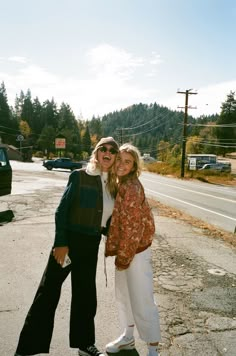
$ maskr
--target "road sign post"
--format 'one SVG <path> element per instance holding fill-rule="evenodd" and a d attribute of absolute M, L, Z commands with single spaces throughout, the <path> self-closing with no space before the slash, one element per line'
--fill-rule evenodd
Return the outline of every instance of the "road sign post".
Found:
<path fill-rule="evenodd" d="M 18 141 L 20 144 L 20 149 L 19 150 L 21 155 L 22 155 L 22 151 L 21 153 L 22 149 L 22 141 L 24 141 L 24 136 L 20 134 L 20 135 L 17 136 L 16 141 Z"/>

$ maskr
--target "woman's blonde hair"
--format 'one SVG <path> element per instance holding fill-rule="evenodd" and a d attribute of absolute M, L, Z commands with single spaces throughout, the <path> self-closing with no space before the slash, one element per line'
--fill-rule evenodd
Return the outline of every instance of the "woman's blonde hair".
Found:
<path fill-rule="evenodd" d="M 125 177 L 122 178 L 132 178 L 139 177 L 141 173 L 142 169 L 142 161 L 140 153 L 137 147 L 133 146 L 132 144 L 126 143 L 119 148 L 119 152 L 125 152 L 130 153 L 134 160 L 134 166 L 131 172 Z"/>

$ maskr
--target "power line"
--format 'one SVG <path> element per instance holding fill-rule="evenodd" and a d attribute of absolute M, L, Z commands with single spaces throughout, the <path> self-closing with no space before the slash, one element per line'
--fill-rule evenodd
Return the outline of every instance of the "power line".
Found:
<path fill-rule="evenodd" d="M 207 124 L 209 125 L 205 124 L 194 124 L 191 123 L 187 124 L 187 126 L 200 127 L 220 127 L 229 128 L 234 127 L 232 128 L 236 127 L 236 124 L 235 123 L 231 124 Z"/>
<path fill-rule="evenodd" d="M 204 145 L 214 147 L 230 148 L 236 148 L 236 143 L 235 145 L 231 145 L 217 144 L 213 144 L 205 142 L 201 142 L 197 143 L 200 145 Z"/>
<path fill-rule="evenodd" d="M 147 122 L 137 126 L 133 127 L 121 128 L 124 130 L 130 130 L 134 129 L 147 125 L 147 124 L 157 120 L 158 119 L 159 119 L 158 115 L 157 117 L 153 118 L 155 119 L 150 120 Z M 160 118 L 162 119 L 163 119 L 170 114 L 168 113 L 163 117 Z"/>

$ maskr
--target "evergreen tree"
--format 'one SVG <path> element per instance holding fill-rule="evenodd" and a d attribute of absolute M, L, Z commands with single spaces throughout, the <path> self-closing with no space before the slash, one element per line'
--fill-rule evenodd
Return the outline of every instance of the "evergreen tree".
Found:
<path fill-rule="evenodd" d="M 235 151 L 236 145 L 236 104 L 235 93 L 231 91 L 227 96 L 226 101 L 222 104 L 221 109 L 221 113 L 217 121 L 217 125 L 222 125 L 222 127 L 216 127 L 216 135 L 218 139 L 218 153 L 224 156 L 227 152 L 231 152 Z"/>
<path fill-rule="evenodd" d="M 16 95 L 14 111 L 15 111 L 16 118 L 20 121 L 23 105 L 25 96 L 24 95 L 23 91 L 21 89 L 20 96 L 19 98 L 17 95 Z"/>
<path fill-rule="evenodd" d="M 85 132 L 82 138 L 82 145 L 83 151 L 87 152 L 88 154 L 88 156 L 90 156 L 92 151 L 91 146 L 91 141 L 89 129 L 88 125 L 87 124 L 85 131 Z"/>
<path fill-rule="evenodd" d="M 41 125 L 42 127 L 47 126 L 53 127 L 56 130 L 58 127 L 58 112 L 56 102 L 55 104 L 53 97 L 51 101 L 47 100 L 43 103 L 42 108 Z"/>
<path fill-rule="evenodd" d="M 77 122 L 73 113 L 69 105 L 64 103 L 62 103 L 59 110 L 58 115 L 58 130 L 60 131 L 64 129 L 74 130 L 77 129 Z"/>
<path fill-rule="evenodd" d="M 82 147 L 80 134 L 79 129 L 78 131 L 73 133 L 71 137 L 72 142 L 71 151 L 72 152 L 75 159 L 77 159 L 77 160 L 82 158 L 81 153 L 82 155 Z"/>
<path fill-rule="evenodd" d="M 98 141 L 103 135 L 103 132 L 101 120 L 102 119 L 98 118 L 93 117 L 91 121 L 88 122 L 89 128 L 89 129 L 91 136 L 96 136 Z"/>
<path fill-rule="evenodd" d="M 33 109 L 32 126 L 32 130 L 35 135 L 40 135 L 41 132 L 44 126 L 44 124 L 42 116 L 42 106 L 38 98 L 39 97 L 36 97 L 33 102 Z"/>
<path fill-rule="evenodd" d="M 43 153 L 46 154 L 47 158 L 49 158 L 50 154 L 51 153 L 55 152 L 55 139 L 56 135 L 55 130 L 52 126 L 45 126 L 43 129 L 41 134 L 37 142 L 38 146 Z"/>
<path fill-rule="evenodd" d="M 8 142 L 11 141 L 11 137 L 13 134 L 12 128 L 12 124 L 10 120 L 11 116 L 10 113 L 10 109 L 8 103 L 7 95 L 5 86 L 4 82 L 2 82 L 0 88 L 0 135 L 2 142 L 6 143 L 10 143 Z"/>
<path fill-rule="evenodd" d="M 29 89 L 28 90 L 24 98 L 23 103 L 21 114 L 21 120 L 22 120 L 26 121 L 31 129 L 32 129 L 33 123 L 33 106 L 31 98 L 31 93 Z"/>
<path fill-rule="evenodd" d="M 69 155 L 71 152 L 73 157 L 80 157 L 82 151 L 80 133 L 79 126 L 77 120 L 76 120 L 73 112 L 68 104 L 62 103 L 58 113 L 58 134 L 61 134 L 65 136 L 66 140 L 66 150 L 64 154 Z"/>

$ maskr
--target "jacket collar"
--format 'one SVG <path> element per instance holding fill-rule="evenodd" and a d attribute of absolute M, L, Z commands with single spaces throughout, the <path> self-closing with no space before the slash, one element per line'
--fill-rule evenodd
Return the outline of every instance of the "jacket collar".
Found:
<path fill-rule="evenodd" d="M 89 162 L 87 165 L 86 169 L 86 173 L 89 175 L 93 176 L 97 176 L 100 175 L 101 177 L 101 171 L 99 167 L 98 167 L 94 164 Z"/>

